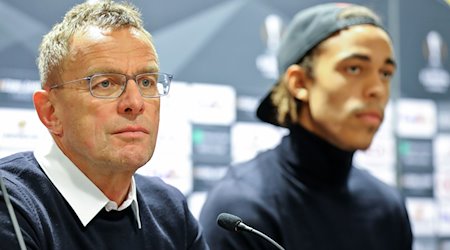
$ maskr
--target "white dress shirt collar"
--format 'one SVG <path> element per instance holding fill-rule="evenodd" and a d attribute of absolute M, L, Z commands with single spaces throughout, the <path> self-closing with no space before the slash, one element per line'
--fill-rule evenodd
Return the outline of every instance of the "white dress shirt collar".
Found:
<path fill-rule="evenodd" d="M 133 176 L 127 199 L 119 207 L 114 201 L 110 201 L 97 186 L 78 169 L 53 141 L 48 148 L 41 148 L 34 151 L 34 156 L 48 177 L 72 208 L 84 226 L 86 226 L 104 207 L 107 211 L 116 210 L 122 210 L 131 205 L 136 219 L 139 230 L 141 227 L 135 181 Z"/>

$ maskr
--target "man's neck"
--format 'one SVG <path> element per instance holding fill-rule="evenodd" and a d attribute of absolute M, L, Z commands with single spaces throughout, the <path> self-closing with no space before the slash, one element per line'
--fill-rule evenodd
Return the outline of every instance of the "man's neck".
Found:
<path fill-rule="evenodd" d="M 127 198 L 131 185 L 132 173 L 100 173 L 97 170 L 93 173 L 86 172 L 82 169 L 80 169 L 105 195 L 107 197 L 112 201 L 116 202 L 119 207 Z"/>
<path fill-rule="evenodd" d="M 71 154 L 71 151 L 66 149 L 63 145 L 58 138 L 55 138 L 55 142 L 61 150 L 89 180 L 100 189 L 104 195 L 112 201 L 116 202 L 119 207 L 126 199 L 128 195 L 131 184 L 131 180 L 134 173 L 130 170 L 125 170 L 119 171 L 120 167 L 112 168 L 114 167 L 99 164 L 99 163 L 92 165 L 84 158 Z"/>

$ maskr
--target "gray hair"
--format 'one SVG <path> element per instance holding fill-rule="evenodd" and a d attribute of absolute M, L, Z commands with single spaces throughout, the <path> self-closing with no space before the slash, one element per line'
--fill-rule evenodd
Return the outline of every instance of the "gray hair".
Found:
<path fill-rule="evenodd" d="M 44 36 L 39 48 L 39 54 L 37 59 L 42 89 L 47 84 L 48 80 L 59 76 L 62 64 L 69 52 L 71 39 L 74 33 L 81 31 L 90 26 L 95 26 L 104 29 L 117 29 L 123 27 L 133 27 L 142 32 L 149 40 L 151 45 L 151 34 L 144 29 L 141 14 L 137 8 L 129 3 L 116 3 L 110 0 L 95 2 L 85 2 L 75 6 L 66 13 L 62 21 L 54 25 L 50 32 Z"/>

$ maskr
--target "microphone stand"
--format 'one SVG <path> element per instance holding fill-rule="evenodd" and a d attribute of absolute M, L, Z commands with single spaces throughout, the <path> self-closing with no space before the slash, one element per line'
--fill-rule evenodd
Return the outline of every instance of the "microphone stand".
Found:
<path fill-rule="evenodd" d="M 1 190 L 3 194 L 4 200 L 6 204 L 11 221 L 13 225 L 16 236 L 21 250 L 26 250 L 25 242 L 24 241 L 20 228 L 19 224 L 15 215 L 14 209 L 10 201 L 8 193 L 5 185 L 3 181 L 3 178 L 0 174 L 0 182 Z"/>
<path fill-rule="evenodd" d="M 249 232 L 254 233 L 259 236 L 266 240 L 276 247 L 276 248 L 280 250 L 284 250 L 284 248 L 275 241 L 263 233 L 247 225 L 242 222 L 239 222 L 236 226 L 237 231 L 245 231 Z"/>
<path fill-rule="evenodd" d="M 249 226 L 242 222 L 242 219 L 232 214 L 226 213 L 222 213 L 218 215 L 217 220 L 218 225 L 227 230 L 237 232 L 243 232 L 241 231 L 253 233 L 261 237 L 269 242 L 278 249 L 280 250 L 284 250 L 284 248 L 268 236 L 261 232 Z"/>

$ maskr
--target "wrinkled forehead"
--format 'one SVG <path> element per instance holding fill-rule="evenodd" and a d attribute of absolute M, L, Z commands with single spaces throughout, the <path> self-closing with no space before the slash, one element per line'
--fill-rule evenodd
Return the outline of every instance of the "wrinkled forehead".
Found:
<path fill-rule="evenodd" d="M 113 28 L 100 28 L 96 26 L 89 26 L 84 29 L 77 32 L 72 36 L 70 40 L 68 54 L 64 61 L 66 62 L 78 60 L 86 56 L 95 54 L 100 56 L 107 57 L 111 52 L 124 54 L 123 56 L 137 54 L 132 52 L 138 52 L 142 55 L 151 55 L 151 58 L 158 63 L 158 58 L 153 43 L 147 33 L 133 27 L 124 27 L 112 29 Z"/>
<path fill-rule="evenodd" d="M 68 79 L 61 79 L 66 81 L 70 78 L 78 78 L 97 73 L 115 73 L 136 74 L 146 72 L 158 72 L 159 65 L 157 55 L 152 44 L 145 34 L 133 28 L 117 29 L 107 30 L 96 27 L 91 27 L 83 31 L 78 32 L 72 37 L 68 54 L 62 64 L 60 76 Z"/>
<path fill-rule="evenodd" d="M 117 33 L 118 30 L 123 32 L 119 32 L 124 36 L 128 36 L 131 38 L 135 38 L 140 40 L 144 43 L 148 45 L 154 50 L 155 50 L 150 34 L 147 31 L 136 28 L 132 26 L 111 27 L 105 28 L 101 27 L 90 25 L 78 30 L 73 34 L 70 40 L 71 45 L 75 40 L 80 39 L 87 39 L 91 40 L 94 44 L 96 41 L 103 42 L 106 37 L 111 37 L 112 32 Z"/>

